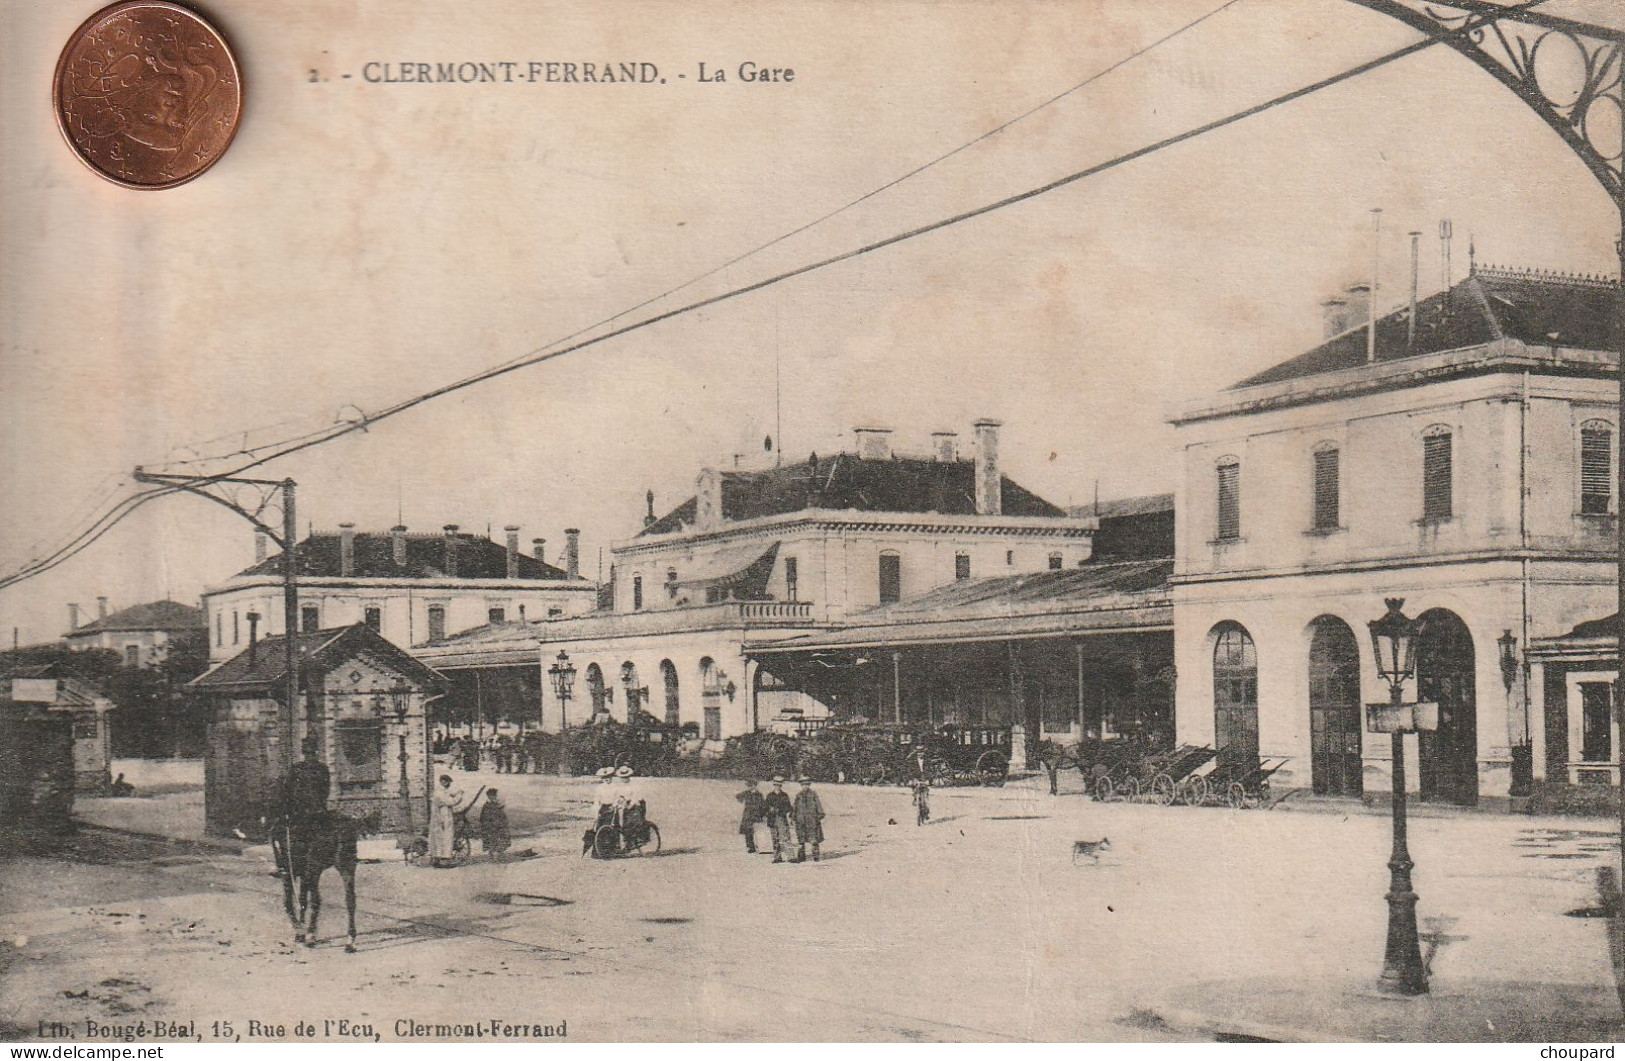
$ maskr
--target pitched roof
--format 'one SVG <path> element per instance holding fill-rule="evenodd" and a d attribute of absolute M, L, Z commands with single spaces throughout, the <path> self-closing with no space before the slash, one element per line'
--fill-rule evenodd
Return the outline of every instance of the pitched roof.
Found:
<path fill-rule="evenodd" d="M 723 519 L 737 521 L 789 513 L 812 508 L 861 511 L 975 515 L 975 461 L 969 460 L 942 461 L 923 458 L 862 459 L 853 454 L 840 453 L 761 471 L 720 471 Z M 1006 477 L 1002 477 L 1002 514 L 1021 517 L 1063 517 L 1066 512 Z M 641 535 L 674 533 L 694 524 L 697 501 L 692 497 L 641 531 Z"/>
<path fill-rule="evenodd" d="M 443 683 L 440 675 L 393 644 L 364 623 L 350 626 L 296 634 L 296 646 L 301 674 L 323 673 L 365 653 L 382 659 L 386 665 L 424 686 L 437 688 Z M 287 674 L 283 637 L 268 637 L 188 683 L 190 687 L 205 692 L 243 691 L 258 688 L 277 689 Z"/>
<path fill-rule="evenodd" d="M 1091 564 L 1069 569 L 956 581 L 917 597 L 855 615 L 848 626 L 779 641 L 751 649 L 751 655 L 772 655 L 799 651 L 880 645 L 988 640 L 1127 629 L 1171 628 L 1169 582 L 1174 564 L 1171 559 Z"/>
<path fill-rule="evenodd" d="M 1176 496 L 1172 493 L 1159 493 L 1104 501 L 1071 507 L 1070 514 L 1076 517 L 1110 519 L 1174 511 Z"/>
<path fill-rule="evenodd" d="M 1454 287 L 1418 302 L 1415 344 L 1409 341 L 1409 306 L 1403 307 L 1378 320 L 1376 330 L 1376 361 L 1393 361 L 1420 355 L 1477 346 L 1505 338 L 1532 345 L 1606 351 L 1619 350 L 1620 325 L 1617 318 L 1618 283 L 1604 279 L 1480 266 Z M 1305 352 L 1234 384 L 1232 389 L 1274 383 L 1364 365 L 1367 359 L 1368 325 L 1363 323 Z"/>
<path fill-rule="evenodd" d="M 196 630 L 200 631 L 206 628 L 204 614 L 201 609 L 167 599 L 136 605 L 116 612 L 67 632 L 64 636 L 69 638 L 102 632 L 123 631 L 158 631 L 181 632 Z"/>
<path fill-rule="evenodd" d="M 506 577 L 507 552 L 505 544 L 473 534 L 405 534 L 406 563 L 396 565 L 392 533 L 357 532 L 354 536 L 354 577 L 415 579 L 450 578 L 447 542 L 456 537 L 456 579 L 502 579 Z M 343 578 L 340 533 L 322 532 L 312 534 L 297 545 L 300 576 Z M 521 552 L 517 557 L 520 579 L 566 580 L 566 571 Z M 239 577 L 282 573 L 281 552 L 240 572 Z"/>

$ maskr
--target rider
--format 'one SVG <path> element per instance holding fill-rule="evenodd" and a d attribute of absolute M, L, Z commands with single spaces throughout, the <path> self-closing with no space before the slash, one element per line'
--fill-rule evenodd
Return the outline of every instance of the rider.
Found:
<path fill-rule="evenodd" d="M 605 766 L 595 773 L 600 783 L 596 786 L 595 801 L 597 809 L 596 828 L 615 822 L 617 799 L 619 793 L 615 784 L 615 768 Z"/>
<path fill-rule="evenodd" d="M 640 786 L 634 783 L 634 771 L 630 765 L 622 765 L 614 772 L 619 781 L 615 786 L 618 823 L 625 834 L 636 836 L 641 834 L 646 817 L 646 806 Z"/>
<path fill-rule="evenodd" d="M 290 862 L 303 857 L 303 840 L 309 827 L 326 815 L 331 778 L 329 768 L 318 759 L 318 740 L 312 733 L 303 740 L 303 758 L 291 766 L 282 781 L 280 796 L 280 810 L 283 834 L 279 839 L 286 844 Z M 283 875 L 280 866 L 277 875 Z"/>

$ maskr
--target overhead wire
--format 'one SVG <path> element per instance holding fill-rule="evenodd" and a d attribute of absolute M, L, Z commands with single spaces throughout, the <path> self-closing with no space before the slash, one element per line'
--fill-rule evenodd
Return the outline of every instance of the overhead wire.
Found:
<path fill-rule="evenodd" d="M 335 424 L 279 446 L 269 455 L 243 454 L 252 458 L 227 470 L 201 477 L 202 482 L 222 480 L 368 427 L 438 398 L 545 361 L 552 360 L 745 295 L 1016 205 L 1213 132 L 1355 78 L 1432 47 L 1453 36 L 1470 34 L 1484 23 L 1477 18 L 1448 33 L 1427 37 L 1303 86 L 1020 192 L 868 243 L 654 315 L 595 336 L 554 349 L 544 348 L 393 404 L 358 421 Z M 112 528 L 102 520 L 50 557 L 0 579 L 0 590 L 41 574 L 83 550 Z M 180 488 L 161 487 L 133 496 L 133 504 L 113 518 L 114 525 L 144 503 Z M 1535 7 L 1545 0 L 1531 0 L 1521 8 Z"/>

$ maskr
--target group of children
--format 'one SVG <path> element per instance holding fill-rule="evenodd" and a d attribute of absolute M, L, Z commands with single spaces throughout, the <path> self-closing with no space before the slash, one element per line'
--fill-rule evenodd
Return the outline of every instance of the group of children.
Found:
<path fill-rule="evenodd" d="M 765 822 L 769 828 L 773 847 L 773 863 L 782 863 L 791 845 L 791 823 L 794 823 L 797 855 L 789 861 L 800 863 L 807 860 L 807 846 L 811 845 L 813 862 L 821 861 L 821 845 L 824 839 L 822 824 L 825 815 L 819 795 L 812 788 L 811 778 L 804 776 L 799 778 L 800 788 L 793 800 L 784 790 L 785 779 L 781 775 L 771 778 L 772 791 L 763 797 L 755 780 L 747 780 L 745 789 L 735 796 L 743 805 L 739 830 L 744 837 L 747 853 L 758 853 L 756 842 L 756 825 Z"/>

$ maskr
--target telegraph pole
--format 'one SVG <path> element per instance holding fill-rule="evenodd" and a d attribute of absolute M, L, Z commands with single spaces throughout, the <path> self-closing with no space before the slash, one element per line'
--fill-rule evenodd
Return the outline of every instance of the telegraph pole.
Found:
<path fill-rule="evenodd" d="M 140 466 L 132 473 L 135 481 L 160 485 L 192 493 L 225 507 L 245 519 L 270 538 L 282 551 L 283 594 L 285 631 L 284 644 L 286 673 L 282 707 L 279 713 L 278 736 L 287 759 L 282 765 L 283 772 L 299 758 L 300 750 L 296 745 L 300 683 L 297 639 L 299 610 L 297 590 L 298 564 L 297 553 L 296 482 L 290 478 L 279 481 L 228 476 L 200 476 L 145 472 Z M 262 503 L 252 511 L 239 504 L 234 497 L 213 493 L 207 488 L 224 484 L 254 487 L 262 494 Z M 260 519 L 273 492 L 280 493 L 283 517 L 280 534 Z"/>

